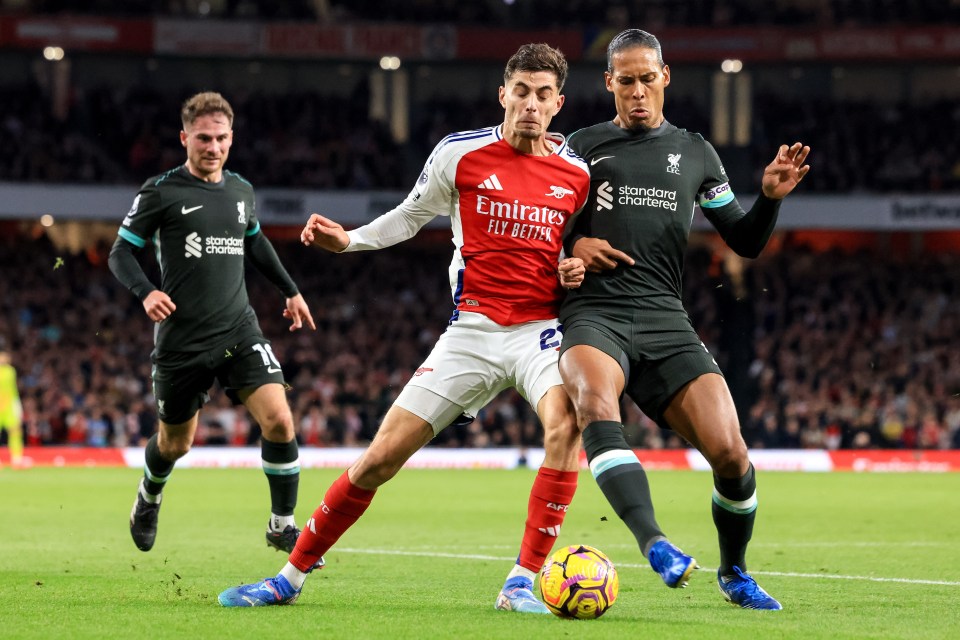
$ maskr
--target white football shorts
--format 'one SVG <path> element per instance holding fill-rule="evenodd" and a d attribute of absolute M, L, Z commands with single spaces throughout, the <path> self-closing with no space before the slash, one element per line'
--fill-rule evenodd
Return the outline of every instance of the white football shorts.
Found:
<path fill-rule="evenodd" d="M 398 396 L 396 404 L 422 418 L 433 426 L 436 435 L 462 413 L 475 417 L 478 411 L 503 390 L 514 387 L 536 411 L 539 402 L 550 388 L 562 384 L 558 363 L 562 329 L 557 319 L 530 322 L 505 327 L 494 322 L 482 314 L 463 311 L 440 337 L 432 351 Z"/>

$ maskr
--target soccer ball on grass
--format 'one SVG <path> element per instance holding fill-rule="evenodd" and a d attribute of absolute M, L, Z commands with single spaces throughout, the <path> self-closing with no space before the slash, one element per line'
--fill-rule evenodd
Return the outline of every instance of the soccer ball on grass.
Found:
<path fill-rule="evenodd" d="M 543 600 L 550 611 L 563 618 L 591 619 L 602 616 L 616 600 L 619 589 L 619 578 L 613 565 L 604 553 L 588 545 L 574 545 L 559 549 L 548 559 L 540 574 L 540 587 Z"/>

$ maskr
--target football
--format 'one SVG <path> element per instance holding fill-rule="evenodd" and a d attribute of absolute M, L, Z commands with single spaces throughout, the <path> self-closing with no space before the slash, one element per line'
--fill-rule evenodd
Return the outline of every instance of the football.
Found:
<path fill-rule="evenodd" d="M 615 567 L 605 554 L 597 549 L 586 545 L 574 545 L 559 549 L 548 559 L 540 574 L 541 595 L 546 606 L 556 615 L 564 618 L 591 619 L 600 617 L 612 606 L 618 596 L 619 580 Z"/>

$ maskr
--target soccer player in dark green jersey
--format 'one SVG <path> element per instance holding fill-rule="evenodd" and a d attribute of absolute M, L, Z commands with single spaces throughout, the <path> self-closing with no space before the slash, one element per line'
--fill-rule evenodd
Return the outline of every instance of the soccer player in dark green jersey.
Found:
<path fill-rule="evenodd" d="M 670 69 L 663 61 L 660 43 L 652 34 L 632 28 L 617 35 L 607 49 L 606 87 L 614 96 L 616 118 L 579 131 L 570 137 L 570 146 L 591 166 L 591 195 L 567 242 L 568 252 L 582 259 L 590 272 L 580 288 L 569 291 L 559 316 L 565 328 L 559 369 L 574 402 L 591 471 L 611 505 L 630 529 L 651 565 L 669 587 L 684 587 L 697 562 L 669 542 L 655 519 L 646 473 L 623 437 L 619 400 L 625 391 L 648 416 L 682 436 L 702 453 L 713 469 L 714 484 L 712 510 L 720 541 L 719 589 L 727 600 L 745 608 L 778 609 L 782 607 L 746 573 L 745 550 L 751 537 L 757 504 L 755 478 L 730 392 L 715 361 L 696 334 L 681 303 L 681 276 L 694 207 L 697 203 L 730 247 L 742 256 L 757 257 L 773 231 L 780 202 L 806 176 L 809 148 L 799 143 L 782 147 L 763 173 L 761 195 L 747 213 L 737 203 L 715 149 L 699 135 L 678 128 L 664 120 L 664 92 L 670 81 Z"/>
<path fill-rule="evenodd" d="M 145 182 L 124 219 L 108 261 L 115 276 L 142 301 L 147 316 L 156 323 L 152 378 L 160 425 L 145 447 L 145 467 L 129 522 L 136 547 L 147 552 L 154 546 L 162 492 L 177 460 L 189 451 L 196 433 L 199 411 L 215 378 L 235 402 L 244 404 L 261 428 L 262 465 L 271 491 L 271 514 L 265 538 L 271 546 L 291 552 L 299 534 L 294 518 L 299 478 L 299 456 L 291 412 L 285 396 L 283 372 L 268 340 L 264 338 L 247 295 L 244 274 L 245 255 L 287 298 L 283 315 L 293 323 L 289 329 L 316 328 L 308 307 L 262 230 L 256 216 L 254 190 L 244 178 L 224 169 L 233 138 L 233 109 L 219 93 L 205 92 L 189 98 L 182 107 L 180 140 L 187 154 L 186 163 Z M 159 289 L 148 279 L 135 256 L 150 240 L 154 244 L 162 275 Z"/>

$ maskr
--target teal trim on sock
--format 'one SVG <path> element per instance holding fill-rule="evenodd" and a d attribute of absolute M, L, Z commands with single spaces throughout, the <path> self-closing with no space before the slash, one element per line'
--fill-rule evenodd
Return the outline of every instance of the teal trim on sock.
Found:
<path fill-rule="evenodd" d="M 621 465 L 630 464 L 640 465 L 635 454 L 630 450 L 611 450 L 599 455 L 592 460 L 589 465 L 592 474 L 595 479 L 601 474 L 606 471 Z"/>
<path fill-rule="evenodd" d="M 264 466 L 263 470 L 265 474 L 270 475 L 284 476 L 291 475 L 295 475 L 300 473 L 300 468 L 299 466 L 288 468 L 279 469 L 273 468 L 269 468 L 266 466 Z"/>
<path fill-rule="evenodd" d="M 758 501 L 755 496 L 746 501 L 735 503 L 726 499 L 714 489 L 713 498 L 714 504 L 729 512 L 740 515 L 749 514 L 757 510 L 758 505 Z M 746 503 L 750 506 L 743 507 L 738 505 L 742 505 Z"/>
<path fill-rule="evenodd" d="M 158 484 L 165 484 L 169 478 L 172 473 L 165 476 L 160 476 L 154 475 L 149 468 L 145 463 L 144 468 L 144 477 L 151 482 Z"/>

